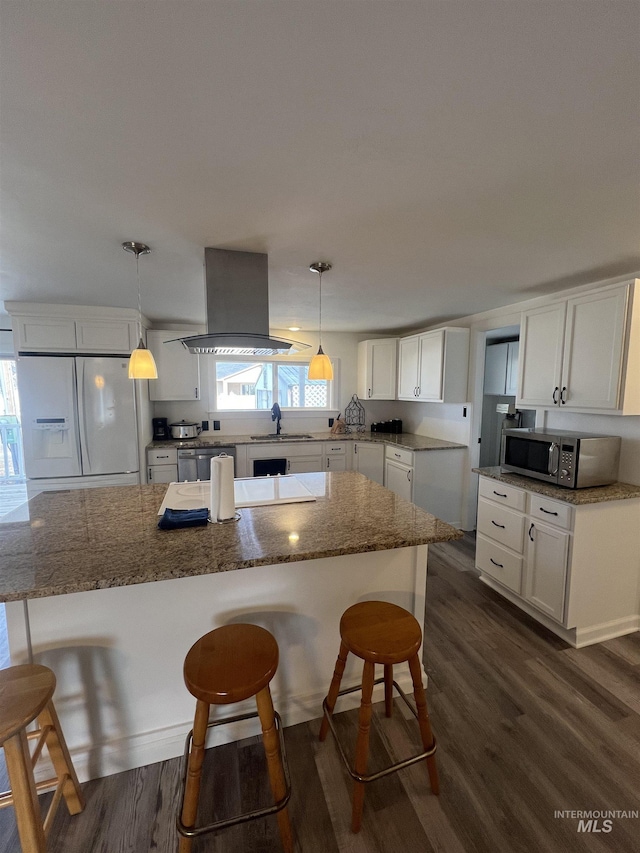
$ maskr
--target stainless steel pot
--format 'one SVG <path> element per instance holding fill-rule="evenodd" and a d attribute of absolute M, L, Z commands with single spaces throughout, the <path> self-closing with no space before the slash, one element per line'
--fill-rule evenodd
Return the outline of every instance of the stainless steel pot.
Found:
<path fill-rule="evenodd" d="M 201 433 L 201 428 L 196 422 L 187 422 L 183 420 L 183 421 L 170 424 L 171 438 L 180 440 L 196 438 Z"/>

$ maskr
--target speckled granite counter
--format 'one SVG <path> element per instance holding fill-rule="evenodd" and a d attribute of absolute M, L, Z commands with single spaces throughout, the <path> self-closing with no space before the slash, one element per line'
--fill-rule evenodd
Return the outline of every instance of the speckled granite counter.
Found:
<path fill-rule="evenodd" d="M 166 491 L 166 485 L 131 486 L 42 493 L 29 503 L 30 522 L 0 525 L 0 552 L 3 558 L 0 579 L 0 601 L 34 598 L 236 570 L 243 568 L 406 547 L 460 538 L 460 532 L 356 472 L 296 475 L 318 499 L 314 502 L 242 509 L 239 523 L 169 531 L 157 529 L 157 512 Z"/>
<path fill-rule="evenodd" d="M 640 486 L 619 482 L 611 485 L 580 489 L 568 489 L 516 474 L 503 472 L 499 466 L 472 469 L 474 473 L 561 501 L 577 506 L 596 503 L 640 498 Z"/>
<path fill-rule="evenodd" d="M 330 441 L 360 441 L 383 443 L 415 451 L 423 451 L 462 448 L 467 445 L 409 433 L 373 433 L 369 432 L 359 433 L 339 434 L 335 435 L 328 432 L 308 433 L 311 437 L 307 439 L 297 438 L 295 433 L 289 434 L 283 433 L 280 441 L 266 438 L 262 440 L 252 439 L 250 435 L 225 435 L 220 437 L 208 434 L 192 440 L 184 441 L 171 440 L 151 442 L 147 447 L 156 449 L 165 447 L 188 448 L 210 447 L 236 445 L 272 444 L 277 446 L 280 442 L 294 441 L 299 442 Z"/>

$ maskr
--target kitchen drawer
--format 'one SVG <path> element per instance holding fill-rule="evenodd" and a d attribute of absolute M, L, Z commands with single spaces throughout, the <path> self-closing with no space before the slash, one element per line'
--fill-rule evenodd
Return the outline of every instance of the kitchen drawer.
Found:
<path fill-rule="evenodd" d="M 147 450 L 147 459 L 148 465 L 177 465 L 177 449 L 174 447 L 168 447 L 166 448 L 156 448 Z"/>
<path fill-rule="evenodd" d="M 529 513 L 532 517 L 545 521 L 545 522 L 564 529 L 570 529 L 572 525 L 572 510 L 571 506 L 563 502 L 556 501 L 530 492 L 529 497 Z"/>
<path fill-rule="evenodd" d="M 153 484 L 157 484 L 177 482 L 178 478 L 178 472 L 177 465 L 168 465 L 163 464 L 159 465 L 149 465 L 147 468 L 147 475 L 148 483 Z"/>
<path fill-rule="evenodd" d="M 413 468 L 414 461 L 413 452 L 402 448 L 386 445 L 385 454 L 386 458 L 408 466 Z"/>
<path fill-rule="evenodd" d="M 522 556 L 515 554 L 478 533 L 476 545 L 476 568 L 498 581 L 503 585 L 519 595 L 521 594 L 523 560 Z"/>
<path fill-rule="evenodd" d="M 523 540 L 525 519 L 524 515 L 480 497 L 478 505 L 477 528 L 478 532 L 521 554 L 523 550 Z"/>
<path fill-rule="evenodd" d="M 338 455 L 346 455 L 346 442 L 327 442 L 324 446 L 324 450 L 326 454 L 331 456 Z"/>
<path fill-rule="evenodd" d="M 514 510 L 525 511 L 526 497 L 527 493 L 523 490 L 490 478 L 480 477 L 479 488 L 479 495 L 490 500 L 503 504 Z"/>

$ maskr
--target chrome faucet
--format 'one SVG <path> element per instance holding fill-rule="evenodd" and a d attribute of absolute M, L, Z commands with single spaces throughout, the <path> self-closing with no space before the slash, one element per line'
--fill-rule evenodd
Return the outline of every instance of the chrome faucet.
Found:
<path fill-rule="evenodd" d="M 280 435 L 281 431 L 281 410 L 279 405 L 277 402 L 272 405 L 271 411 L 272 421 L 277 421 L 276 435 Z"/>

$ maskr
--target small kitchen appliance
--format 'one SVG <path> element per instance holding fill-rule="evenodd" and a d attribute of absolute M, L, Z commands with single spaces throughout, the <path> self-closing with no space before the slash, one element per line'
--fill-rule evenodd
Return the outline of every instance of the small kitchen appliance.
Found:
<path fill-rule="evenodd" d="M 201 426 L 194 422 L 187 422 L 184 420 L 170 424 L 171 437 L 178 440 L 193 439 L 197 438 L 201 431 Z"/>
<path fill-rule="evenodd" d="M 168 419 L 160 417 L 155 417 L 152 419 L 153 439 L 155 441 L 162 441 L 170 438 Z"/>
<path fill-rule="evenodd" d="M 620 436 L 607 436 L 542 428 L 507 429 L 502 433 L 501 464 L 502 471 L 512 472 L 572 489 L 612 484 L 617 481 L 621 440 Z"/>

